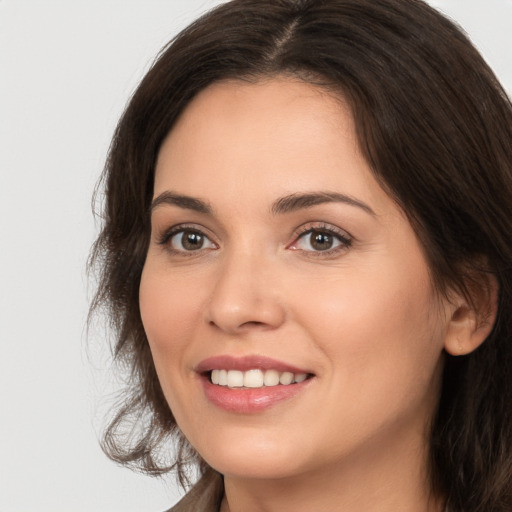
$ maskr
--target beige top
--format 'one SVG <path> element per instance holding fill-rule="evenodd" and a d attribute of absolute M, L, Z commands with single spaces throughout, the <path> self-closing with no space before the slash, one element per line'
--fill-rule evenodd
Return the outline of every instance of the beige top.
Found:
<path fill-rule="evenodd" d="M 179 502 L 167 512 L 219 512 L 224 492 L 223 480 L 220 474 L 213 470 L 208 470 L 205 474 Z"/>

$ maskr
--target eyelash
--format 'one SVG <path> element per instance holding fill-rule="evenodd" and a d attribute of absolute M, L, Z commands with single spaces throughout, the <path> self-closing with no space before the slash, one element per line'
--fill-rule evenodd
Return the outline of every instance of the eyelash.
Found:
<path fill-rule="evenodd" d="M 352 244 L 353 239 L 348 233 L 328 224 L 315 222 L 311 222 L 304 225 L 294 232 L 292 242 L 285 247 L 288 249 L 304 252 L 314 257 L 331 257 L 349 248 Z M 174 249 L 170 243 L 175 235 L 187 232 L 196 234 L 202 236 L 212 244 L 217 245 L 212 241 L 210 236 L 206 235 L 203 230 L 191 225 L 182 224 L 170 228 L 161 235 L 158 240 L 158 244 L 166 247 L 171 253 L 183 256 L 194 256 L 203 251 L 203 248 L 195 250 L 182 250 Z M 333 248 L 321 251 L 307 250 L 295 248 L 293 247 L 308 235 L 313 233 L 324 234 L 331 236 L 341 243 Z"/>
<path fill-rule="evenodd" d="M 300 227 L 294 234 L 294 241 L 286 247 L 290 249 L 295 250 L 301 250 L 314 257 L 322 257 L 326 258 L 334 256 L 343 251 L 347 250 L 352 244 L 353 239 L 348 233 L 328 224 L 323 223 L 313 222 Z M 309 251 L 293 248 L 300 240 L 313 233 L 322 234 L 326 234 L 336 239 L 336 240 L 341 243 L 333 248 L 321 251 Z"/>
<path fill-rule="evenodd" d="M 203 230 L 196 227 L 197 226 L 185 225 L 181 225 L 173 226 L 167 230 L 159 237 L 158 244 L 166 247 L 171 253 L 186 257 L 189 256 L 194 256 L 201 252 L 203 248 L 188 251 L 186 250 L 180 250 L 174 249 L 171 245 L 172 238 L 178 234 L 187 232 L 199 235 L 210 241 L 212 244 L 217 245 L 212 241 L 210 236 L 206 235 Z"/>

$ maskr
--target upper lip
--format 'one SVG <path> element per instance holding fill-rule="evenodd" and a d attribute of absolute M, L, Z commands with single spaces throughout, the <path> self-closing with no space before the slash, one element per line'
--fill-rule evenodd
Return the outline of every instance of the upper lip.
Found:
<path fill-rule="evenodd" d="M 202 360 L 195 368 L 196 372 L 201 373 L 205 373 L 215 369 L 220 369 L 246 371 L 254 369 L 267 370 L 275 370 L 280 372 L 303 373 L 312 373 L 305 369 L 302 369 L 279 360 L 260 355 L 249 355 L 241 357 L 236 357 L 228 355 L 219 355 Z"/>

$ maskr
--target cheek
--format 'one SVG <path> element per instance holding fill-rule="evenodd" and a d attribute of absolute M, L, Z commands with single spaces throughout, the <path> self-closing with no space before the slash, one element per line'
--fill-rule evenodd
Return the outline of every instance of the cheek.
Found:
<path fill-rule="evenodd" d="M 193 294 L 190 289 L 190 279 L 180 279 L 148 258 L 142 274 L 139 295 L 140 311 L 159 381 L 168 404 L 177 423 L 185 431 L 190 431 L 189 425 L 194 423 L 193 411 L 190 407 L 190 379 L 195 374 L 187 363 L 187 356 L 202 310 L 200 303 L 201 297 L 195 287 Z"/>
<path fill-rule="evenodd" d="M 365 269 L 361 272 L 351 270 L 334 279 L 324 280 L 321 286 L 309 287 L 307 293 L 299 294 L 293 299 L 295 306 L 301 311 L 296 318 L 308 319 L 308 328 L 321 332 L 326 339 L 341 340 L 348 338 L 358 337 L 362 345 L 366 339 L 374 349 L 379 347 L 379 339 L 392 337 L 394 342 L 399 343 L 405 342 L 404 337 L 412 341 L 422 335 L 425 330 L 432 331 L 436 324 L 434 310 L 434 301 L 427 272 L 393 272 L 389 269 L 385 272 L 371 272 Z"/>
<path fill-rule="evenodd" d="M 177 369 L 184 364 L 183 354 L 191 338 L 201 310 L 198 303 L 200 299 L 196 292 L 192 293 L 187 289 L 186 280 L 184 286 L 180 285 L 183 280 L 171 279 L 168 272 L 160 271 L 152 266 L 151 261 L 147 261 L 142 274 L 139 295 L 139 301 L 142 320 L 158 374 L 164 390 L 172 388 L 166 385 L 168 380 L 171 380 Z"/>
<path fill-rule="evenodd" d="M 363 403 L 368 403 L 367 411 L 375 411 L 384 403 L 387 407 L 396 409 L 407 406 L 407 402 L 420 401 L 436 390 L 432 385 L 437 377 L 438 364 L 441 358 L 444 335 L 443 323 L 439 317 L 431 288 L 428 272 L 424 265 L 413 266 L 410 259 L 408 268 L 393 264 L 373 270 L 367 268 L 362 272 L 347 272 L 343 279 L 331 280 L 328 285 L 316 288 L 296 302 L 298 310 L 297 317 L 302 319 L 304 328 L 312 333 L 320 349 L 325 355 L 337 384 L 335 388 L 344 390 L 349 396 L 358 397 L 353 403 L 357 408 Z"/>

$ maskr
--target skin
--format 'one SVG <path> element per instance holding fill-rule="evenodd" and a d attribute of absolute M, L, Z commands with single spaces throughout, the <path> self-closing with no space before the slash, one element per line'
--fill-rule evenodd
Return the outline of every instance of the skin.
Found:
<path fill-rule="evenodd" d="M 162 202 L 152 211 L 152 235 L 140 287 L 141 314 L 162 388 L 180 428 L 202 457 L 225 477 L 226 495 L 221 509 L 233 512 L 325 510 L 359 512 L 442 511 L 442 500 L 430 495 L 426 459 L 428 425 L 437 403 L 444 350 L 468 351 L 475 323 L 456 300 L 441 300 L 433 290 L 422 248 L 405 215 L 377 183 L 359 149 L 351 112 L 342 99 L 298 80 L 278 77 L 255 83 L 233 81 L 217 83 L 204 90 L 191 102 L 161 147 L 156 168 L 154 198 L 168 192 L 197 198 L 211 206 L 211 213 Z M 223 354 L 238 356 L 257 354 L 274 358 L 315 373 L 308 386 L 296 396 L 257 414 L 237 414 L 214 407 L 205 397 L 195 366 L 203 359 Z M 283 196 L 321 191 L 343 194 L 369 207 L 333 201 L 278 214 L 272 212 L 272 205 Z M 178 235 L 161 243 L 169 228 L 183 224 L 206 235 L 202 249 L 185 250 Z M 306 229 L 333 229 L 351 240 L 348 245 L 336 239 L 334 252 L 315 250 Z"/>

